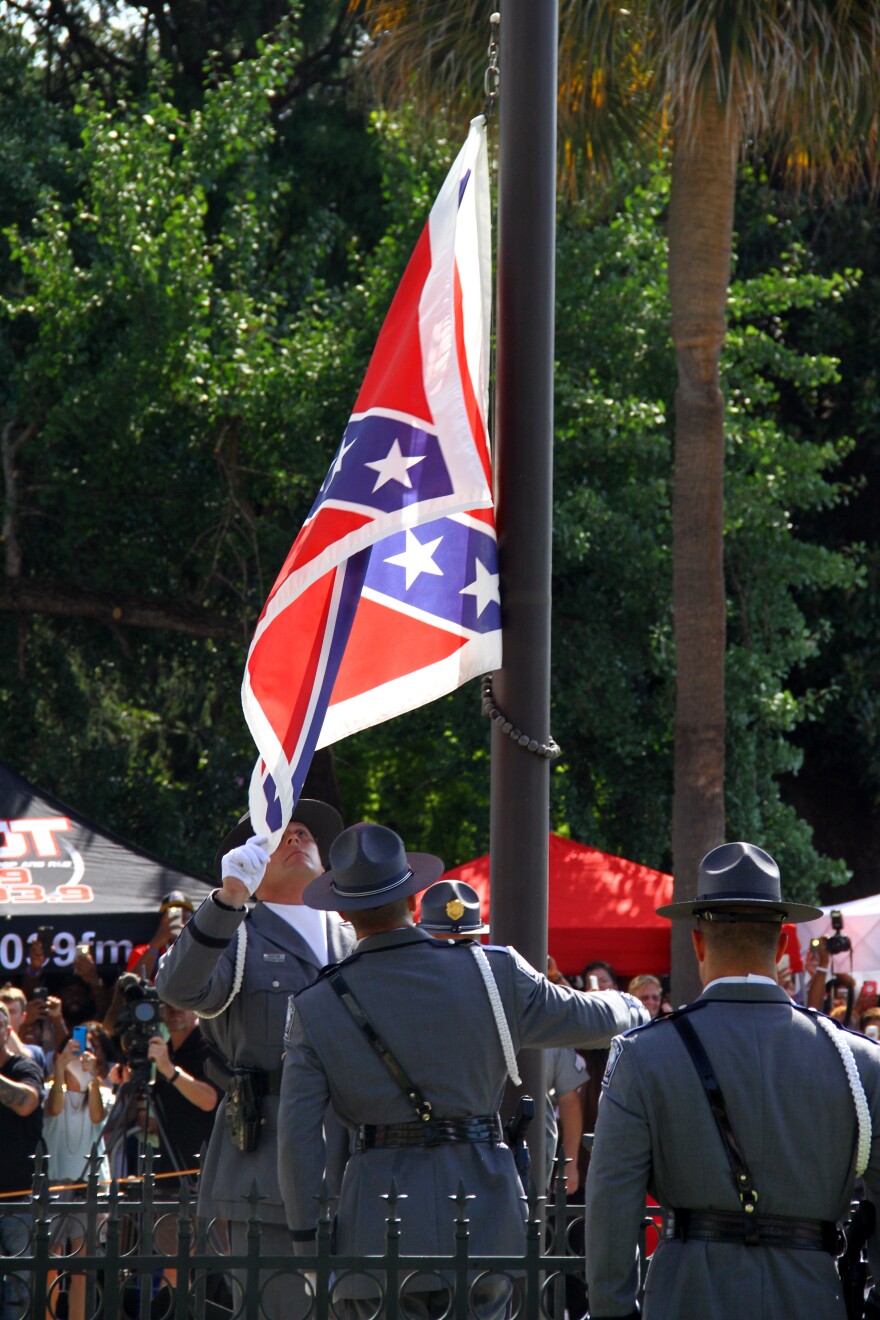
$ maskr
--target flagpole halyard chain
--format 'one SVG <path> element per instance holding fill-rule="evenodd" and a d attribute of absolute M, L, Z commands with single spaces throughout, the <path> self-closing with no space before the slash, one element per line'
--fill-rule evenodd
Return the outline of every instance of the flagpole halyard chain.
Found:
<path fill-rule="evenodd" d="M 506 734 L 521 747 L 530 752 L 548 760 L 556 759 L 561 753 L 561 749 L 551 735 L 546 743 L 542 743 L 515 727 L 495 703 L 492 685 L 492 674 L 486 674 L 482 680 L 482 714 L 500 726 L 502 732 Z"/>
<path fill-rule="evenodd" d="M 490 31 L 490 37 L 487 50 L 488 64 L 484 74 L 484 91 L 485 97 L 483 113 L 488 122 L 495 110 L 499 95 L 500 79 L 500 71 L 498 63 L 498 34 L 501 18 L 500 12 L 493 12 L 489 17 Z"/>

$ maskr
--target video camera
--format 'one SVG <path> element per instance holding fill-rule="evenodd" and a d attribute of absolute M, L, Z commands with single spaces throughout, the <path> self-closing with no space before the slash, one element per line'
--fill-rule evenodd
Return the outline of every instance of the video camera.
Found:
<path fill-rule="evenodd" d="M 830 919 L 834 934 L 826 938 L 826 946 L 829 953 L 833 955 L 851 951 L 852 947 L 850 939 L 845 935 L 841 933 L 843 928 L 843 917 L 840 910 L 831 910 Z M 813 939 L 811 943 L 813 947 L 818 947 L 821 942 L 817 939 Z"/>
<path fill-rule="evenodd" d="M 162 1019 L 162 1005 L 155 985 L 127 971 L 118 980 L 117 987 L 125 1000 L 116 1018 L 115 1028 L 125 1061 L 130 1066 L 133 1077 L 148 1075 L 148 1051 L 150 1040 L 158 1032 Z"/>

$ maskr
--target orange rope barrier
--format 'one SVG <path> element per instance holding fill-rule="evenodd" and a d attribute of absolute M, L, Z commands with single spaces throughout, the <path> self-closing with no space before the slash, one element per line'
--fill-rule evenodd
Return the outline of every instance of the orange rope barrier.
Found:
<path fill-rule="evenodd" d="M 199 1169 L 189 1169 L 189 1170 L 154 1173 L 151 1176 L 154 1181 L 171 1178 L 198 1175 Z M 99 1180 L 98 1186 L 110 1186 L 114 1182 L 120 1185 L 145 1181 L 143 1175 L 131 1175 L 119 1179 Z M 70 1191 L 89 1188 L 88 1181 L 78 1183 L 67 1183 L 49 1186 L 49 1192 Z M 20 1191 L 0 1193 L 0 1200 L 13 1199 L 24 1199 L 30 1197 L 33 1191 L 32 1187 Z"/>

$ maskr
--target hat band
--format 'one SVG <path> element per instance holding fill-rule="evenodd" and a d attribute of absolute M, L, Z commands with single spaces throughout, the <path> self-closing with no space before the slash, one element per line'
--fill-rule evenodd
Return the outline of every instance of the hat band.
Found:
<path fill-rule="evenodd" d="M 739 891 L 735 893 L 726 892 L 719 894 L 700 894 L 693 900 L 695 904 L 703 902 L 745 902 L 756 901 L 768 903 L 774 903 L 782 907 L 786 903 L 778 896 L 769 895 L 765 892 Z"/>
<path fill-rule="evenodd" d="M 355 898 L 376 896 L 394 889 L 403 884 L 413 876 L 412 868 L 408 868 L 400 877 L 378 888 L 369 890 L 360 888 L 341 889 L 336 885 L 335 878 L 331 883 L 331 888 L 336 895 L 342 898 Z"/>
<path fill-rule="evenodd" d="M 788 914 L 786 909 L 769 909 L 763 913 L 745 913 L 711 910 L 703 910 L 695 908 L 692 914 L 703 920 L 712 923 L 735 923 L 774 924 L 777 920 L 784 921 Z"/>

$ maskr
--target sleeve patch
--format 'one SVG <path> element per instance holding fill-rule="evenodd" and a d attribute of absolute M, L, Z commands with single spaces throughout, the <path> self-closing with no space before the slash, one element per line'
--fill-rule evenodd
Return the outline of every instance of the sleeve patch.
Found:
<path fill-rule="evenodd" d="M 610 1085 L 614 1071 L 623 1051 L 623 1039 L 619 1036 L 615 1036 L 612 1040 L 605 1072 L 602 1081 L 602 1088 L 605 1089 Z"/>

